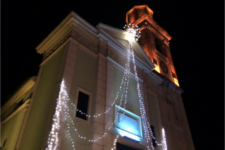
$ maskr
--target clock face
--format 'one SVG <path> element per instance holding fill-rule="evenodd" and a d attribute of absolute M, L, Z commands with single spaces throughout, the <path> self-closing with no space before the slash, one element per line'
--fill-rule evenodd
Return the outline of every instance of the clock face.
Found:
<path fill-rule="evenodd" d="M 163 72 L 167 74 L 168 73 L 168 69 L 166 64 L 162 61 L 160 61 L 160 66 L 163 71 Z"/>

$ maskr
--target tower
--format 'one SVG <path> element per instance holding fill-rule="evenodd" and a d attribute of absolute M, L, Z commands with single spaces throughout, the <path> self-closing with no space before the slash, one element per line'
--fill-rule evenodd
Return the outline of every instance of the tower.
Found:
<path fill-rule="evenodd" d="M 151 131 L 151 149 L 164 150 L 160 142 L 165 141 L 164 132 L 166 135 L 167 149 L 184 150 L 193 150 L 194 148 L 182 100 L 181 96 L 182 90 L 178 86 L 174 79 L 176 75 L 171 56 L 168 43 L 171 38 L 160 26 L 155 23 L 152 17 L 153 13 L 151 9 L 145 6 L 136 6 L 127 13 L 127 23 L 133 23 L 141 26 L 142 36 L 139 42 L 132 42 L 132 49 L 127 38 L 127 32 L 101 23 L 94 27 L 72 11 L 36 48 L 37 52 L 43 56 L 38 75 L 27 81 L 9 101 L 2 108 L 1 116 L 4 116 L 1 125 L 1 129 L 4 134 L 1 146 L 7 148 L 10 144 L 13 149 L 30 149 L 34 150 L 45 149 L 51 149 L 52 144 L 59 150 L 70 150 L 75 148 L 79 150 L 109 150 L 117 148 L 117 150 L 124 149 L 146 149 L 147 144 L 145 135 L 146 129 Z M 133 50 L 133 59 L 129 59 L 129 49 Z M 18 133 L 14 135 L 10 134 L 9 127 L 12 127 L 13 131 Z M 21 124 L 13 125 L 13 120 L 19 120 Z M 145 119 L 149 121 L 147 126 L 144 123 Z M 144 119 L 142 115 L 145 110 L 146 115 Z M 21 117 L 16 116 L 17 113 L 21 113 Z M 6 139 L 12 139 L 8 144 Z M 133 64 L 129 65 L 132 61 L 133 60 Z"/>
<path fill-rule="evenodd" d="M 140 5 L 138 6 L 134 6 L 131 10 L 127 12 L 126 17 L 126 21 L 127 23 L 131 23 L 139 26 L 142 33 L 140 38 L 139 43 L 152 62 L 154 63 L 155 67 L 155 71 L 167 78 L 178 86 L 180 86 L 179 85 L 176 73 L 171 54 L 169 44 L 169 42 L 172 38 L 169 34 L 154 21 L 153 16 L 153 12 L 148 6 L 144 5 Z"/>

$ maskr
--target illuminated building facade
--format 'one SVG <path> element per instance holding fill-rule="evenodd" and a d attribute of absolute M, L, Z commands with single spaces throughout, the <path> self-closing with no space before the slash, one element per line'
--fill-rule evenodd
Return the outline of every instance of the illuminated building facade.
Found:
<path fill-rule="evenodd" d="M 8 149 L 18 149 L 22 150 L 27 149 L 37 150 L 49 148 L 52 141 L 57 143 L 56 150 L 72 150 L 73 146 L 79 150 L 110 150 L 114 147 L 119 150 L 122 149 L 146 149 L 145 132 L 145 128 L 141 112 L 142 107 L 139 102 L 139 96 L 137 88 L 137 79 L 140 84 L 140 90 L 150 127 L 153 135 L 157 139 L 151 139 L 152 149 L 161 150 L 194 150 L 194 147 L 181 96 L 182 90 L 179 86 L 169 47 L 170 35 L 157 24 L 153 19 L 153 11 L 145 5 L 140 6 L 136 6 L 129 11 L 126 16 L 127 23 L 132 23 L 139 26 L 141 31 L 141 37 L 138 42 L 132 42 L 133 49 L 134 53 L 135 63 L 131 64 L 129 75 L 125 76 L 124 73 L 127 68 L 127 50 L 129 47 L 128 36 L 125 30 L 117 29 L 101 23 L 95 28 L 88 23 L 72 11 L 36 48 L 38 53 L 43 55 L 43 58 L 38 75 L 32 78 L 23 85 L 18 91 L 2 108 L 1 114 L 2 118 L 1 127 L 2 136 L 1 141 L 1 147 Z M 51 128 L 56 128 L 58 123 L 60 126 L 57 132 L 57 138 L 53 138 L 49 135 L 56 135 Z M 156 141 L 160 142 L 166 140 L 167 148 L 157 145 Z M 123 102 L 121 97 L 118 93 L 122 93 L 124 89 L 127 101 Z M 138 79 L 135 75 L 135 70 L 131 69 L 136 65 Z M 66 101 L 67 105 L 63 106 L 62 101 Z M 165 130 L 166 139 L 162 137 Z M 125 102 L 125 106 L 120 104 Z M 123 85 L 127 86 L 123 89 Z M 114 139 L 119 136 L 117 140 Z"/>

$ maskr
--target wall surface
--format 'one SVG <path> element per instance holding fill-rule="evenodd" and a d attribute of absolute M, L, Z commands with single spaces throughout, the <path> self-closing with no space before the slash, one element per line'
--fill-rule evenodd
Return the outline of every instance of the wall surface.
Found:
<path fill-rule="evenodd" d="M 71 87 L 69 95 L 70 95 L 70 100 L 68 104 L 70 111 L 70 115 L 75 123 L 74 127 L 79 131 L 79 134 L 89 139 L 91 138 L 91 123 L 93 118 L 88 118 L 88 121 L 84 120 L 75 117 L 76 110 L 75 109 L 72 105 L 70 105 L 71 102 L 75 104 L 77 104 L 78 92 L 80 90 L 88 93 L 90 96 L 88 107 L 90 108 L 88 113 L 93 116 L 92 112 L 94 93 L 94 92 L 96 85 L 96 74 L 97 60 L 91 55 L 81 48 L 77 48 L 75 45 L 71 48 L 76 50 L 76 52 L 74 60 L 74 66 L 72 76 L 72 80 Z M 68 131 L 70 132 L 75 144 L 76 148 L 76 149 L 89 150 L 90 148 L 90 144 L 87 140 L 83 140 L 79 138 L 77 134 L 71 126 L 70 130 Z M 64 130 L 62 142 L 61 149 L 72 150 L 72 146 L 71 141 L 68 136 L 67 127 L 68 126 L 64 125 Z M 70 123 L 68 124 L 72 125 L 70 121 L 66 120 L 64 124 Z"/>
<path fill-rule="evenodd" d="M 1 146 L 3 149 L 1 150 L 13 150 L 15 148 L 16 142 L 17 142 L 19 133 L 20 133 L 21 127 L 24 117 L 26 110 L 25 112 L 25 108 L 21 110 L 18 113 L 5 123 L 1 129 Z M 3 148 L 3 146 L 4 142 L 5 144 Z"/>
<path fill-rule="evenodd" d="M 42 149 L 43 140 L 46 139 L 46 143 L 47 145 L 46 132 L 46 127 L 49 127 L 51 122 L 52 122 L 52 118 L 55 108 L 56 104 L 56 99 L 58 95 L 59 89 L 59 85 L 61 81 L 60 77 L 61 75 L 61 71 L 63 63 L 63 58 L 65 54 L 67 45 L 65 45 L 47 60 L 40 68 L 38 77 L 37 81 L 36 90 L 34 94 L 33 100 L 31 104 L 29 115 L 26 126 L 26 130 L 24 131 L 24 135 L 21 144 L 20 149 L 23 150 L 27 149 L 38 150 Z"/>

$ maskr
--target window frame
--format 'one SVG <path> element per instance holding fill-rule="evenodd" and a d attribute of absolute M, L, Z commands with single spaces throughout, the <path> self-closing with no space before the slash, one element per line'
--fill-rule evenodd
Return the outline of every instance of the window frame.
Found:
<path fill-rule="evenodd" d="M 125 112 L 126 116 L 136 121 L 137 123 L 138 130 L 136 131 L 139 133 L 133 133 L 129 131 L 124 129 L 120 124 L 120 117 L 118 117 L 114 125 L 114 129 L 115 127 L 118 131 L 120 135 L 122 132 L 126 132 L 135 136 L 139 138 L 140 142 L 142 140 L 143 136 L 142 129 L 143 131 L 141 121 L 142 120 L 141 117 L 128 110 L 121 107 L 117 105 L 115 105 L 114 119 L 116 117 L 117 113 L 118 112 L 122 113 Z M 121 110 L 118 110 L 119 109 Z"/>
<path fill-rule="evenodd" d="M 90 104 L 91 106 L 92 97 L 92 93 L 82 88 L 78 87 L 77 89 L 76 96 L 76 103 L 75 101 L 76 105 L 77 108 L 78 104 L 79 92 L 81 92 L 89 96 L 88 103 L 87 108 L 88 106 L 87 111 L 87 115 L 91 115 L 91 108 Z M 74 117 L 77 121 L 78 120 L 82 122 L 89 123 L 90 121 L 89 117 L 87 117 L 87 120 L 85 120 L 76 116 L 77 112 L 77 109 L 75 109 L 75 112 Z"/>

